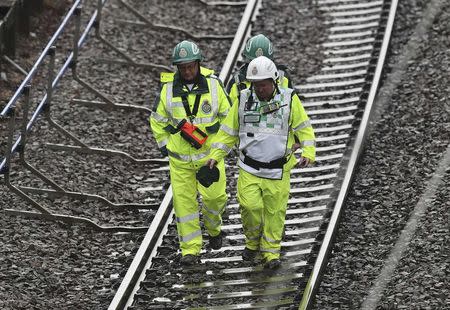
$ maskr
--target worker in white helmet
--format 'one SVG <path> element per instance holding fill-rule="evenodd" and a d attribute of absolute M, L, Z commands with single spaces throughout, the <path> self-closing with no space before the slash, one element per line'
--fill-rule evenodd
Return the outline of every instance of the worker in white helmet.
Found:
<path fill-rule="evenodd" d="M 242 255 L 243 260 L 252 261 L 260 252 L 266 269 L 277 269 L 280 265 L 280 251 L 290 187 L 290 171 L 294 166 L 305 167 L 315 161 L 315 135 L 309 119 L 297 95 L 292 89 L 278 86 L 277 82 L 279 73 L 273 61 L 264 56 L 259 56 L 250 62 L 245 76 L 251 83 L 250 88 L 240 91 L 239 104 L 233 104 L 213 141 L 210 158 L 206 163 L 211 169 L 226 156 L 233 147 L 237 145 L 239 156 L 238 200 L 241 208 L 241 215 L 245 237 L 245 248 Z M 301 144 L 301 154 L 297 160 L 292 150 L 296 138 Z"/>

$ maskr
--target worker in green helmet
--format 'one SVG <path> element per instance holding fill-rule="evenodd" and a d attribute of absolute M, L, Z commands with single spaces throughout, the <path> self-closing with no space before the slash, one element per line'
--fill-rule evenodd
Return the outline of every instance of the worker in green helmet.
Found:
<path fill-rule="evenodd" d="M 281 244 L 290 189 L 290 171 L 295 166 L 302 168 L 315 161 L 315 135 L 308 116 L 297 95 L 293 89 L 280 87 L 278 82 L 279 72 L 272 60 L 264 56 L 258 56 L 250 62 L 247 69 L 246 78 L 252 84 L 249 88 L 242 90 L 238 101 L 233 104 L 218 133 L 214 138 L 211 154 L 206 164 L 211 168 L 220 163 L 233 147 L 237 146 L 239 171 L 237 190 L 237 196 L 240 207 L 243 230 L 245 237 L 245 247 L 242 253 L 242 261 L 253 261 L 258 253 L 262 256 L 265 268 L 271 270 L 280 267 L 281 262 L 280 257 Z M 298 158 L 294 154 L 295 137 L 299 141 L 302 151 Z"/>
<path fill-rule="evenodd" d="M 232 102 L 232 104 L 239 99 L 239 92 L 250 87 L 250 83 L 246 78 L 246 73 L 249 63 L 258 56 L 265 56 L 274 62 L 274 50 L 273 45 L 269 39 L 263 34 L 259 34 L 248 39 L 242 53 L 244 64 L 240 67 L 238 71 L 234 73 L 232 77 L 226 85 L 226 89 Z M 280 87 L 288 88 L 292 88 L 292 84 L 287 74 L 287 67 L 279 64 L 277 64 L 279 75 L 278 82 Z"/>
<path fill-rule="evenodd" d="M 176 66 L 176 72 L 161 72 L 161 88 L 156 100 L 154 109 L 150 117 L 150 124 L 154 137 L 163 156 L 168 156 L 169 160 L 170 176 L 173 194 L 173 202 L 180 247 L 182 256 L 181 261 L 183 265 L 192 265 L 198 263 L 203 241 L 200 220 L 200 214 L 197 198 L 199 192 L 202 197 L 203 206 L 201 211 L 204 226 L 209 236 L 209 247 L 217 250 L 222 246 L 221 217 L 227 203 L 225 171 L 223 160 L 218 163 L 218 181 L 206 184 L 199 181 L 198 172 L 205 163 L 209 156 L 212 139 L 217 132 L 230 107 L 229 98 L 220 80 L 214 75 L 214 71 L 200 66 L 202 59 L 202 52 L 194 42 L 182 41 L 173 48 L 172 59 L 172 64 Z"/>

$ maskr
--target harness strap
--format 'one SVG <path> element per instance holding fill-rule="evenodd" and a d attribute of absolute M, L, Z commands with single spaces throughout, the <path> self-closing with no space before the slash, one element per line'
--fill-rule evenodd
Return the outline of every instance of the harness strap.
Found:
<path fill-rule="evenodd" d="M 179 129 L 174 127 L 174 126 L 170 124 L 165 127 L 163 129 L 171 134 L 175 134 L 180 131 L 179 130 Z"/>
<path fill-rule="evenodd" d="M 201 95 L 199 94 L 197 94 L 195 100 L 193 109 L 191 112 L 187 98 L 185 95 L 181 96 L 184 109 L 185 109 L 186 114 L 191 121 L 195 117 L 198 112 L 200 100 Z"/>

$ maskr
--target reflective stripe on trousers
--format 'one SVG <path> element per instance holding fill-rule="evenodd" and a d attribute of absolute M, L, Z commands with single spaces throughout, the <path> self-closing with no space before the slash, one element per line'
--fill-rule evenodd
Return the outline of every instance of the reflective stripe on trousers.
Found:
<path fill-rule="evenodd" d="M 210 236 L 217 236 L 220 232 L 221 216 L 227 201 L 226 188 L 226 181 L 224 163 L 222 160 L 217 166 L 220 173 L 219 181 L 212 184 L 209 188 L 205 188 L 196 181 L 196 173 L 200 167 L 204 164 L 204 161 L 185 163 L 173 159 L 169 157 L 170 175 L 173 192 L 173 204 L 175 213 L 177 220 L 177 227 L 182 255 L 190 254 L 197 255 L 200 253 L 202 246 L 202 237 L 197 198 L 198 192 L 201 194 L 203 203 L 209 212 L 204 209 L 202 213 L 207 216 L 209 220 L 204 220 L 204 225 L 207 231 Z"/>
<path fill-rule="evenodd" d="M 284 171 L 282 180 L 274 180 L 261 178 L 253 175 L 239 168 L 238 187 L 238 198 L 241 209 L 241 215 L 244 232 L 246 239 L 246 245 L 249 249 L 260 250 L 262 255 L 265 260 L 271 260 L 280 257 L 281 240 L 284 229 L 285 218 L 290 187 L 290 175 L 289 171 Z M 254 228 L 261 226 L 259 230 Z"/>

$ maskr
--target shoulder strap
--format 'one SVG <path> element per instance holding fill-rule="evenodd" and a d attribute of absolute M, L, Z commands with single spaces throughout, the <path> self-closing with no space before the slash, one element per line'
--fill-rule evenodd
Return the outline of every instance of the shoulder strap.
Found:
<path fill-rule="evenodd" d="M 181 95 L 183 106 L 185 110 L 187 117 L 192 121 L 195 117 L 198 112 L 199 104 L 201 95 L 199 94 L 197 94 L 195 100 L 193 109 L 191 112 L 187 98 L 187 96 L 183 95 L 182 97 Z"/>

